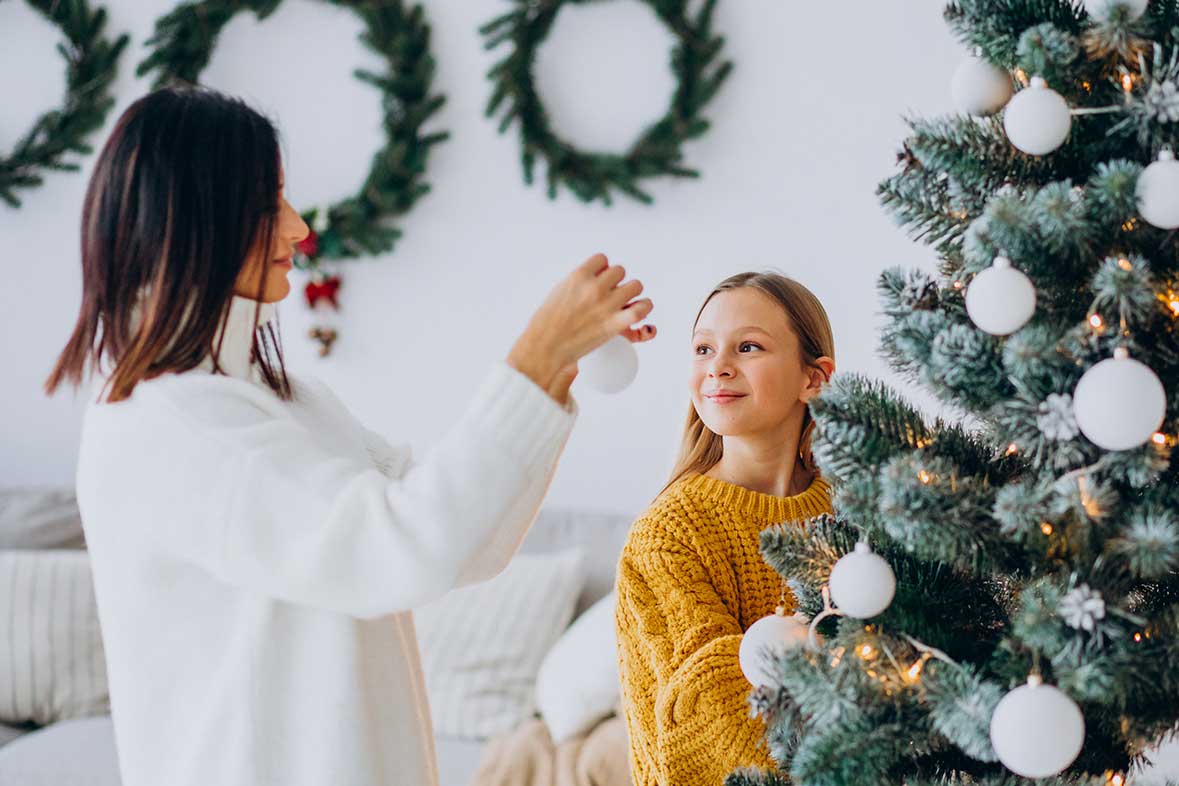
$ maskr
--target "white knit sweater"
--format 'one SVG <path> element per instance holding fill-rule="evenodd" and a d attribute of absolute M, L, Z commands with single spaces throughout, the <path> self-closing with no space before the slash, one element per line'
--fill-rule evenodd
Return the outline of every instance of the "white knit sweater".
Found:
<path fill-rule="evenodd" d="M 284 402 L 260 382 L 249 356 L 256 302 L 235 298 L 219 359 L 229 376 L 210 374 L 211 365 L 141 383 L 125 402 L 92 404 L 85 415 L 78 471 L 78 498 L 92 562 L 107 657 L 116 737 L 124 786 L 431 786 L 438 783 L 433 738 L 411 610 L 455 587 L 489 578 L 502 570 L 532 523 L 576 416 L 506 364 L 495 367 L 440 444 L 420 463 L 362 427 L 324 386 L 292 378 L 294 401 Z"/>

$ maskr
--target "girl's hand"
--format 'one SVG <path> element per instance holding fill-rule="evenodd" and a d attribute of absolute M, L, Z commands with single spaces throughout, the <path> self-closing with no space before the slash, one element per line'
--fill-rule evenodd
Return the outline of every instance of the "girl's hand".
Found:
<path fill-rule="evenodd" d="M 649 299 L 635 300 L 644 289 L 638 280 L 624 282 L 625 272 L 621 266 L 611 266 L 604 255 L 598 254 L 591 257 L 557 285 L 534 315 L 508 355 L 507 363 L 528 376 L 563 406 L 567 400 L 569 387 L 577 373 L 577 361 L 615 335 L 621 335 L 636 343 L 653 339 L 656 333 L 654 326 L 631 327 L 650 315 L 654 303 Z"/>

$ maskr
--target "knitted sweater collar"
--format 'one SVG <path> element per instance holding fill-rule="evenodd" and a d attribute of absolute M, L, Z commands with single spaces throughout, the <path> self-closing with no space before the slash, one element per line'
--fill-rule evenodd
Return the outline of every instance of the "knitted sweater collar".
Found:
<path fill-rule="evenodd" d="M 732 508 L 760 521 L 775 522 L 793 519 L 814 517 L 831 511 L 830 486 L 823 477 L 816 475 L 807 489 L 796 495 L 782 497 L 754 491 L 744 487 L 697 473 L 685 477 L 682 488 L 686 491 Z"/>
<path fill-rule="evenodd" d="M 252 356 L 256 328 L 264 325 L 274 319 L 276 312 L 275 304 L 260 302 L 234 294 L 225 324 L 214 337 L 213 346 L 217 354 L 218 365 L 225 374 L 243 380 L 253 379 L 256 373 Z M 201 368 L 212 371 L 214 366 L 212 357 L 207 357 L 201 364 Z"/>

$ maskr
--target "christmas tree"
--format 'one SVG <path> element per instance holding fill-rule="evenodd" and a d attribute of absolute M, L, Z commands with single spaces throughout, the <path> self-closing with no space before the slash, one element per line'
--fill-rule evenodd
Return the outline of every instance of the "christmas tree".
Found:
<path fill-rule="evenodd" d="M 835 489 L 835 515 L 765 531 L 763 556 L 788 581 L 807 620 L 772 615 L 750 627 L 741 662 L 756 684 L 750 709 L 767 723 L 767 741 L 780 772 L 735 771 L 728 786 L 788 783 L 804 786 L 964 784 L 1122 784 L 1151 744 L 1175 730 L 1179 713 L 1179 463 L 1170 460 L 1179 427 L 1179 237 L 1179 166 L 1170 151 L 1179 148 L 1179 0 L 959 0 L 946 6 L 945 19 L 968 53 L 951 86 L 959 112 L 935 119 L 911 119 L 896 173 L 878 187 L 882 203 L 913 236 L 936 251 L 937 273 L 892 269 L 877 282 L 886 316 L 881 350 L 896 372 L 927 387 L 947 406 L 943 418 L 931 422 L 887 387 L 855 375 L 837 376 L 812 409 L 818 424 L 814 455 Z"/>

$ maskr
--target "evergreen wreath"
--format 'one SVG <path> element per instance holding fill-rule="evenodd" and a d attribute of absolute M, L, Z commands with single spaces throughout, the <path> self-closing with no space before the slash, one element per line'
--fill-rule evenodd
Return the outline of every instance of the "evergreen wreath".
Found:
<path fill-rule="evenodd" d="M 28 4 L 63 32 L 66 41 L 57 43 L 57 50 L 67 62 L 66 95 L 62 105 L 41 115 L 27 134 L 19 139 L 9 156 L 0 156 L 0 199 L 15 209 L 22 205 L 15 192 L 19 188 L 32 188 L 42 184 L 41 170 L 76 171 L 79 165 L 65 160 L 67 153 L 88 154 L 94 149 L 84 141 L 93 132 L 101 127 L 114 101 L 108 90 L 116 75 L 118 59 L 129 38 L 125 34 L 112 41 L 102 35 L 106 20 L 105 8 L 91 9 L 86 0 L 27 0 Z"/>
<path fill-rule="evenodd" d="M 359 15 L 366 29 L 358 36 L 364 45 L 387 61 L 387 70 L 381 74 L 362 69 L 354 69 L 354 77 L 381 90 L 386 142 L 373 156 L 371 167 L 361 188 L 353 195 L 330 206 L 315 208 L 302 213 L 313 232 L 301 244 L 294 260 L 299 267 L 318 271 L 321 259 L 345 259 L 391 251 L 402 232 L 388 223 L 390 218 L 406 214 L 431 187 L 423 180 L 430 148 L 449 137 L 448 132 L 424 133 L 421 126 L 445 103 L 445 96 L 429 94 L 436 63 L 429 50 L 430 29 L 420 5 L 408 6 L 400 0 L 324 0 L 334 6 L 348 9 Z M 282 0 L 207 0 L 184 3 L 157 20 L 153 36 L 145 43 L 152 53 L 137 67 L 138 76 L 156 70 L 155 87 L 175 82 L 195 84 L 209 61 L 219 33 L 236 13 L 249 10 L 262 22 L 279 7 Z"/>
<path fill-rule="evenodd" d="M 699 177 L 699 172 L 682 164 L 682 144 L 705 133 L 711 124 L 699 115 L 732 70 L 731 61 L 715 62 L 725 40 L 712 34 L 711 25 L 716 0 L 707 0 L 693 18 L 687 12 L 688 0 L 643 0 L 678 40 L 670 58 L 677 85 L 668 111 L 642 134 L 624 154 L 585 152 L 560 139 L 553 130 L 534 83 L 532 71 L 537 50 L 546 37 L 560 9 L 568 3 L 596 2 L 601 0 L 511 0 L 518 7 L 480 27 L 488 51 L 506 43 L 511 45 L 511 53 L 492 67 L 487 75 L 495 86 L 485 112 L 489 118 L 504 106 L 498 132 L 503 133 L 516 121 L 519 125 L 525 183 L 531 184 L 537 156 L 546 161 L 549 199 L 556 198 L 559 183 L 564 185 L 585 203 L 600 200 L 610 206 L 612 188 L 649 205 L 653 198 L 639 186 L 640 179 L 668 175 L 678 177 Z"/>

